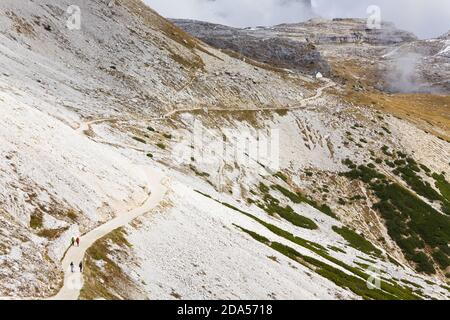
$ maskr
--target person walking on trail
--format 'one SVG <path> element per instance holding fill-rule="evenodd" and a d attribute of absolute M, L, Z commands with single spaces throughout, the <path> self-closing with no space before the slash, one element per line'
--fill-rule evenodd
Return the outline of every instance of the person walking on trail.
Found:
<path fill-rule="evenodd" d="M 82 273 L 83 269 L 83 263 L 81 262 L 80 261 L 79 266 L 80 273 Z"/>
<path fill-rule="evenodd" d="M 71 239 L 71 246 L 74 246 L 75 242 L 75 238 L 73 236 Z"/>
<path fill-rule="evenodd" d="M 72 261 L 70 264 L 71 271 L 73 274 L 74 270 L 74 264 Z"/>
<path fill-rule="evenodd" d="M 78 236 L 76 239 L 77 247 L 79 247 L 80 243 L 80 239 Z"/>

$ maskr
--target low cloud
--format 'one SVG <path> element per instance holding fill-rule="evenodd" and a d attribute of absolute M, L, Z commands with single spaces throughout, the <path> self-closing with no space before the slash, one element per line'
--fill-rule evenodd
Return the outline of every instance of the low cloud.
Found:
<path fill-rule="evenodd" d="M 389 71 L 386 76 L 386 80 L 388 81 L 389 88 L 391 91 L 398 92 L 410 93 L 420 91 L 420 85 L 422 82 L 418 77 L 417 67 L 421 58 L 422 58 L 419 54 L 413 53 L 409 53 L 397 58 L 392 61 L 390 66 Z"/>
<path fill-rule="evenodd" d="M 404 29 L 413 32 L 421 38 L 430 38 L 440 36 L 450 29 L 450 0 L 349 0 L 312 0 L 315 11 L 320 15 L 327 18 L 342 17 L 367 17 L 367 8 L 371 5 L 376 5 L 380 7 L 382 20 L 394 22 L 398 28 Z"/>
<path fill-rule="evenodd" d="M 174 18 L 187 18 L 213 22 L 232 26 L 241 27 L 299 22 L 311 18 L 313 14 L 302 0 L 178 0 L 143 0 L 165 17 Z M 317 0 L 311 0 L 313 8 L 315 14 L 326 18 L 345 17 L 367 17 L 367 9 L 370 4 L 380 6 L 382 19 L 393 22 L 400 28 L 413 32 L 421 38 L 429 38 L 438 36 L 450 30 L 450 0 Z"/>
<path fill-rule="evenodd" d="M 309 5 L 305 6 L 304 3 L 310 3 L 306 0 L 181 0 L 143 0 L 162 15 L 171 18 L 186 18 L 223 24 L 238 27 L 243 27 L 263 25 L 272 25 L 287 22 L 298 22 L 309 18 L 313 15 L 310 10 Z"/>

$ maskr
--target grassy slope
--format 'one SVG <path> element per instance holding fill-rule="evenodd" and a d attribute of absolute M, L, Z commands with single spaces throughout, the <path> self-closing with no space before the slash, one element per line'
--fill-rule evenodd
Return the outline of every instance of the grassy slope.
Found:
<path fill-rule="evenodd" d="M 349 60 L 347 61 L 335 61 L 331 63 L 333 67 L 333 71 L 336 78 L 341 80 L 345 85 L 345 89 L 344 94 L 340 93 L 335 93 L 340 99 L 360 105 L 372 106 L 377 109 L 391 114 L 400 118 L 407 119 L 421 128 L 447 141 L 450 141 L 450 96 L 430 94 L 388 94 L 374 89 L 375 85 L 379 82 L 380 76 L 375 66 L 368 63 L 363 64 L 355 60 Z M 355 87 L 363 87 L 364 91 L 355 90 Z"/>
<path fill-rule="evenodd" d="M 376 289 L 369 289 L 367 285 L 367 281 L 371 276 L 362 271 L 343 262 L 331 256 L 326 248 L 318 244 L 296 236 L 272 224 L 266 222 L 232 205 L 213 199 L 208 195 L 198 192 L 201 194 L 231 209 L 243 214 L 257 222 L 266 228 L 274 234 L 315 253 L 329 261 L 341 267 L 350 273 L 350 275 L 337 268 L 313 258 L 301 254 L 292 248 L 283 244 L 269 241 L 268 239 L 253 232 L 237 226 L 241 230 L 249 235 L 256 240 L 266 245 L 301 264 L 302 264 L 341 287 L 348 288 L 356 294 L 365 299 L 421 299 L 418 295 L 414 294 L 411 290 L 395 283 L 391 283 L 386 281 L 381 281 L 382 290 Z"/>

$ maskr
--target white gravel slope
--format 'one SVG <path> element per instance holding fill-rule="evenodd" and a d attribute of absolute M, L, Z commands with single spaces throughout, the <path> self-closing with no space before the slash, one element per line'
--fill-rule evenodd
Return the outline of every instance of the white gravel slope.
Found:
<path fill-rule="evenodd" d="M 172 208 L 153 213 L 139 220 L 143 225 L 137 229 L 127 228 L 129 241 L 133 244 L 133 253 L 141 262 L 136 272 L 145 285 L 145 289 L 151 299 L 173 299 L 176 293 L 184 299 L 356 299 L 354 295 L 338 287 L 322 277 L 312 274 L 310 270 L 291 261 L 282 255 L 258 243 L 238 230 L 234 224 L 254 230 L 263 235 L 267 233 L 265 229 L 242 215 L 200 195 L 188 187 L 178 182 L 173 182 L 170 200 L 173 204 Z"/>

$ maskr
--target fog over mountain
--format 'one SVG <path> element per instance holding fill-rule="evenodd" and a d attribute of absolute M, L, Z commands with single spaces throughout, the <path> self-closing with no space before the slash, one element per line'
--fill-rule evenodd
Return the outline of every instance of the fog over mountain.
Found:
<path fill-rule="evenodd" d="M 368 17 L 367 8 L 371 5 L 379 5 L 382 19 L 392 21 L 399 27 L 413 32 L 422 38 L 436 37 L 450 30 L 450 1 L 444 0 L 399 0 L 395 1 L 383 0 L 311 0 L 314 13 L 310 10 L 308 0 L 186 0 L 182 1 L 174 0 L 143 0 L 164 16 L 172 18 L 187 18 L 207 21 L 239 27 L 262 25 L 273 25 L 281 23 L 297 22 L 306 20 L 314 15 L 318 15 L 329 18 L 342 17 Z"/>

